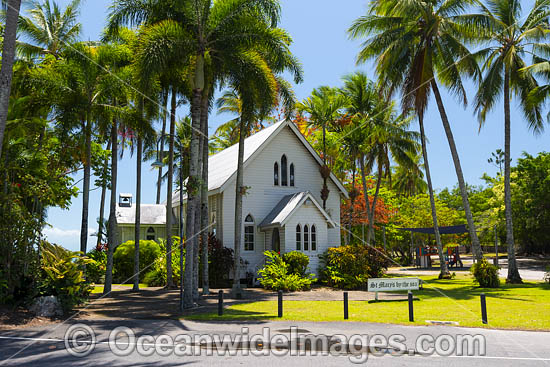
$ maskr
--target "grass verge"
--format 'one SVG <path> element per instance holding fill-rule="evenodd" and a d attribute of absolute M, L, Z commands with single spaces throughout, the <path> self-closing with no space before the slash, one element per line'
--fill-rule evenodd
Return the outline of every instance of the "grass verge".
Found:
<path fill-rule="evenodd" d="M 477 287 L 470 275 L 462 274 L 451 280 L 440 280 L 435 276 L 420 276 L 425 282 L 424 289 L 412 293 L 420 299 L 414 303 L 415 323 L 408 322 L 408 302 L 389 302 L 369 303 L 365 301 L 349 301 L 349 321 L 354 321 L 416 325 L 426 325 L 426 320 L 447 321 L 456 321 L 461 326 L 532 330 L 550 330 L 550 285 L 542 282 L 526 282 L 522 285 L 510 285 L 502 283 L 501 288 L 495 289 L 485 289 Z M 226 308 L 223 316 L 219 317 L 216 313 L 196 314 L 185 318 L 197 320 L 280 320 L 303 321 L 343 321 L 343 301 L 284 301 L 284 318 L 277 318 L 277 301 L 261 301 L 234 305 Z M 481 318 L 480 293 L 486 293 L 489 325 L 482 325 Z"/>

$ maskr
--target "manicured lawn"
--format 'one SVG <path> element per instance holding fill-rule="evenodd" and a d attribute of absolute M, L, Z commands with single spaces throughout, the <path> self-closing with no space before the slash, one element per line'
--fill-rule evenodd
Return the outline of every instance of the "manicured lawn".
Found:
<path fill-rule="evenodd" d="M 414 291 L 414 296 L 420 299 L 414 302 L 415 323 L 408 322 L 408 306 L 406 301 L 370 303 L 363 301 L 349 301 L 349 321 L 357 321 L 425 325 L 427 320 L 448 321 L 456 321 L 461 326 L 485 327 L 481 321 L 480 293 L 484 292 L 487 297 L 488 319 L 488 327 L 499 328 L 533 330 L 550 330 L 550 284 L 527 281 L 524 285 L 507 285 L 503 282 L 500 289 L 483 289 L 476 287 L 470 275 L 462 274 L 451 280 L 438 280 L 436 276 L 421 276 L 425 281 L 424 290 Z M 343 321 L 343 301 L 284 301 L 284 320 L 315 321 Z M 198 320 L 263 320 L 268 319 L 277 320 L 277 301 L 262 301 L 231 306 L 225 309 L 224 316 L 220 317 L 215 313 L 209 313 L 194 315 L 188 318 Z"/>
<path fill-rule="evenodd" d="M 97 284 L 93 286 L 95 287 L 94 288 L 91 293 L 94 294 L 98 294 L 103 292 L 104 286 L 103 284 Z M 114 286 L 119 286 L 131 288 L 134 285 L 132 284 L 112 284 L 113 288 L 112 287 L 112 291 L 117 291 L 120 289 L 114 289 Z M 147 285 L 145 284 L 141 284 L 140 282 L 139 286 L 142 287 L 147 287 Z"/>

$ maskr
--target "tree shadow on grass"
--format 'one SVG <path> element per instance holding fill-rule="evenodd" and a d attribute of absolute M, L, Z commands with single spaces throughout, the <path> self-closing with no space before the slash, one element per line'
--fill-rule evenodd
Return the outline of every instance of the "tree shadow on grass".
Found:
<path fill-rule="evenodd" d="M 489 298 L 496 298 L 530 302 L 521 295 L 513 294 L 514 290 L 519 289 L 524 289 L 540 291 L 550 291 L 550 285 L 543 283 L 526 283 L 519 285 L 501 284 L 500 288 L 483 288 L 470 285 L 459 286 L 451 288 L 447 288 L 441 285 L 449 285 L 454 280 L 434 280 L 424 284 L 424 290 L 414 291 L 413 294 L 421 296 L 424 299 L 431 299 L 435 298 L 448 297 L 455 300 L 469 300 L 477 298 L 483 293 Z"/>

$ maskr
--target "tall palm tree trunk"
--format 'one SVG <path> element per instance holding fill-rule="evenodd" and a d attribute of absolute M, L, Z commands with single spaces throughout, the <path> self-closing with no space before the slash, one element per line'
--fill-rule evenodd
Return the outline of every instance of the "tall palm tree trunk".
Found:
<path fill-rule="evenodd" d="M 100 202 L 100 209 L 98 225 L 99 225 L 97 240 L 96 247 L 101 245 L 103 238 L 103 231 L 105 230 L 103 220 L 104 222 L 104 213 L 106 196 L 107 186 L 106 180 L 102 185 L 101 197 Z M 103 173 L 103 177 L 105 178 L 107 174 L 108 166 L 109 162 L 107 157 L 104 162 Z M 109 139 L 106 150 L 110 150 L 112 142 L 111 139 Z"/>
<path fill-rule="evenodd" d="M 142 148 L 143 144 L 141 135 L 138 131 L 137 142 L 137 154 L 136 161 L 137 159 L 136 168 L 136 198 L 135 203 L 136 207 L 135 212 L 135 240 L 134 263 L 134 268 L 133 291 L 139 291 L 139 262 L 140 240 L 140 235 L 141 227 L 140 229 L 141 209 L 141 185 L 142 153 Z"/>
<path fill-rule="evenodd" d="M 440 278 L 444 277 L 448 277 L 450 275 L 447 264 L 444 257 L 443 252 L 441 240 L 439 231 L 435 201 L 428 159 L 426 140 L 423 121 L 423 116 L 419 116 L 418 119 L 420 128 L 421 138 L 422 150 L 424 161 L 424 165 L 429 193 L 431 209 L 433 221 L 435 238 L 439 256 L 441 272 L 440 273 Z"/>
<path fill-rule="evenodd" d="M 203 223 L 202 213 L 201 209 L 202 203 L 202 192 L 203 162 L 203 155 L 202 153 L 204 144 L 204 140 L 202 135 L 203 129 L 204 119 L 202 115 L 202 101 L 204 97 L 204 91 L 200 101 L 199 108 L 201 109 L 200 122 L 198 136 L 197 168 L 197 186 L 195 198 L 196 203 L 195 210 L 195 231 L 196 237 L 193 241 L 193 300 L 198 302 L 199 296 L 198 288 L 199 284 L 199 251 L 200 239 L 204 231 L 203 229 L 208 225 Z"/>
<path fill-rule="evenodd" d="M 234 237 L 234 265 L 233 269 L 234 273 L 233 288 L 232 290 L 235 298 L 242 298 L 242 291 L 240 285 L 240 258 L 241 246 L 242 224 L 242 212 L 243 190 L 244 190 L 243 183 L 243 173 L 244 153 L 245 119 L 245 112 L 241 116 L 239 127 L 239 134 L 238 157 L 237 165 L 236 190 L 235 206 Z"/>
<path fill-rule="evenodd" d="M 510 104 L 510 77 L 508 68 L 505 68 L 504 85 L 504 106 L 505 128 L 505 158 L 504 167 L 505 165 L 504 180 L 505 208 L 506 230 L 506 237 L 508 257 L 508 268 L 507 283 L 523 283 L 519 272 L 515 256 L 515 247 L 513 229 L 512 207 L 511 198 L 510 174 L 511 172 L 510 165 L 511 127 Z"/>
<path fill-rule="evenodd" d="M 21 3 L 21 0 L 8 0 L 7 4 L 6 21 L 4 33 L 2 56 L 2 62 L 0 72 L 0 158 L 2 153 L 3 141 L 7 120 L 10 93 L 13 74 L 13 67 L 15 56 L 15 50 L 17 34 L 17 27 Z"/>
<path fill-rule="evenodd" d="M 164 154 L 164 138 L 166 130 L 167 111 L 168 107 L 168 89 L 164 92 L 163 101 L 163 109 L 162 116 L 163 120 L 160 141 L 160 151 L 159 156 L 162 161 Z M 161 193 L 162 181 L 162 166 L 159 168 L 157 181 L 157 185 L 156 204 L 160 204 Z"/>
<path fill-rule="evenodd" d="M 326 156 L 326 124 L 323 124 L 322 131 L 323 154 L 323 162 L 324 166 L 323 169 L 327 171 L 323 173 L 323 188 L 321 192 L 321 196 L 323 203 L 323 209 L 326 210 L 326 202 L 328 197 L 329 189 L 328 191 L 327 180 L 327 173 L 328 175 Z"/>
<path fill-rule="evenodd" d="M 204 227 L 209 225 L 208 204 L 208 158 L 209 154 L 208 137 L 208 117 L 209 97 L 206 92 L 201 101 L 201 121 L 203 136 L 202 163 L 201 207 L 201 221 Z M 202 254 L 202 291 L 203 295 L 209 295 L 209 281 L 208 274 L 209 270 L 208 261 L 208 234 L 210 230 L 201 232 Z"/>
<path fill-rule="evenodd" d="M 434 79 L 431 81 L 432 86 L 443 125 L 447 138 L 451 152 L 454 164 L 462 199 L 470 237 L 476 260 L 481 260 L 483 255 L 479 239 L 476 230 L 470 206 L 467 192 L 460 161 L 453 135 L 448 119 L 443 103 L 437 84 Z"/>
<path fill-rule="evenodd" d="M 83 202 L 81 223 L 80 242 L 80 250 L 84 255 L 87 249 L 88 229 L 89 205 L 90 182 L 91 176 L 91 122 L 89 113 L 87 113 L 87 117 L 85 125 L 85 157 L 84 168 L 83 191 Z"/>
<path fill-rule="evenodd" d="M 352 172 L 352 194 L 350 198 L 350 209 L 348 214 L 349 218 L 348 223 L 348 232 L 346 238 L 346 244 L 349 244 L 351 242 L 351 238 L 353 221 L 354 207 L 356 195 L 355 184 L 355 177 L 356 173 L 355 158 L 354 160 Z"/>
<path fill-rule="evenodd" d="M 172 208 L 173 174 L 174 150 L 174 141 L 176 117 L 176 109 L 177 105 L 175 88 L 172 88 L 170 120 L 169 152 L 167 191 L 166 218 L 166 254 L 167 282 L 166 287 L 171 289 L 174 285 L 173 280 L 172 257 L 172 225 L 173 227 L 172 218 Z"/>
<path fill-rule="evenodd" d="M 111 292 L 113 263 L 113 256 L 116 245 L 117 236 L 116 229 L 116 195 L 117 189 L 118 147 L 117 133 L 118 128 L 116 119 L 113 119 L 111 130 L 111 139 L 112 143 L 111 158 L 111 183 L 110 206 L 108 237 L 108 242 L 107 259 L 105 281 L 103 294 L 107 295 Z"/>
<path fill-rule="evenodd" d="M 365 210 L 367 215 L 368 225 L 367 235 L 366 240 L 366 245 L 370 245 L 371 238 L 373 234 L 371 231 L 371 223 L 373 223 L 373 216 L 370 207 L 369 199 L 366 181 L 366 175 L 364 161 L 365 156 L 362 156 L 360 160 L 360 166 L 362 182 L 364 198 L 365 200 Z"/>
<path fill-rule="evenodd" d="M 190 148 L 189 175 L 187 185 L 187 200 L 186 223 L 186 250 L 183 307 L 190 308 L 194 306 L 193 290 L 194 284 L 194 262 L 195 258 L 194 251 L 196 247 L 195 243 L 197 240 L 195 223 L 198 219 L 198 213 L 197 206 L 201 204 L 197 202 L 197 193 L 199 181 L 199 169 L 198 165 L 199 145 L 200 136 L 198 131 L 200 131 L 201 103 L 202 89 L 194 89 L 191 103 L 192 125 Z"/>
<path fill-rule="evenodd" d="M 376 244 L 374 228 L 375 216 L 375 210 L 378 196 L 381 185 L 382 175 L 382 167 L 379 163 L 378 167 L 377 182 L 375 190 L 375 193 L 373 197 L 373 202 L 370 211 L 371 211 L 371 215 L 370 216 L 372 220 L 373 221 L 369 221 L 369 227 L 368 231 L 369 235 L 369 239 L 372 239 L 373 243 Z"/>

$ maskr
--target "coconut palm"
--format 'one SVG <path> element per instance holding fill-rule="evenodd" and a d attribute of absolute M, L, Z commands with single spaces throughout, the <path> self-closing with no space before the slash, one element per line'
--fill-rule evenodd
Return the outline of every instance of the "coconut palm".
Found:
<path fill-rule="evenodd" d="M 314 89 L 310 97 L 297 104 L 297 110 L 301 113 L 306 113 L 310 116 L 308 121 L 311 126 L 322 128 L 322 146 L 323 152 L 322 156 L 323 162 L 323 166 L 321 170 L 321 174 L 323 179 L 323 188 L 321 192 L 321 198 L 323 201 L 323 208 L 326 209 L 326 202 L 329 195 L 329 191 L 327 185 L 327 181 L 330 175 L 330 169 L 327 163 L 326 138 L 327 130 L 332 126 L 342 117 L 343 111 L 346 105 L 346 98 L 342 95 L 338 89 L 324 86 Z"/>
<path fill-rule="evenodd" d="M 374 237 L 374 215 L 380 187 L 383 179 L 387 179 L 390 188 L 392 183 L 391 168 L 391 162 L 394 161 L 403 166 L 410 167 L 414 166 L 414 161 L 411 157 L 416 156 L 418 149 L 418 142 L 420 138 L 419 134 L 415 131 L 408 130 L 411 121 L 411 117 L 406 115 L 400 115 L 395 112 L 395 103 L 388 103 L 384 111 L 376 117 L 374 123 L 369 127 L 367 135 L 363 144 L 363 150 L 366 151 L 364 157 L 364 162 L 361 162 L 362 167 L 362 171 L 372 172 L 375 165 L 376 167 L 376 187 L 371 208 L 368 233 L 367 239 Z"/>
<path fill-rule="evenodd" d="M 21 16 L 19 20 L 19 32 L 31 41 L 30 43 L 19 41 L 17 45 L 18 52 L 25 57 L 30 58 L 49 54 L 58 57 L 68 45 L 77 41 L 80 35 L 81 29 L 81 25 L 77 20 L 81 0 L 72 0 L 63 11 L 55 1 L 47 0 L 44 2 L 40 1 L 32 1 L 28 17 Z"/>
<path fill-rule="evenodd" d="M 365 159 L 366 149 L 362 149 L 364 141 L 375 116 L 379 113 L 380 97 L 373 82 L 362 72 L 357 72 L 345 76 L 342 91 L 347 100 L 346 105 L 345 112 L 351 119 L 352 123 L 347 131 L 343 132 L 344 141 L 349 140 L 347 145 L 352 149 L 351 153 L 355 160 L 359 160 L 361 173 L 363 190 L 365 199 L 365 208 L 367 217 L 369 224 L 374 222 L 373 214 L 374 212 L 374 205 L 371 210 L 370 206 L 367 188 L 365 167 L 364 163 Z M 367 233 L 366 243 L 369 244 L 374 232 L 369 230 Z"/>
<path fill-rule="evenodd" d="M 349 31 L 352 38 L 368 37 L 358 55 L 359 64 L 376 57 L 376 69 L 381 85 L 385 87 L 390 95 L 399 87 L 403 95 L 402 104 L 404 111 L 413 109 L 417 115 L 420 127 L 427 182 L 430 196 L 435 235 L 441 263 L 441 276 L 448 276 L 449 272 L 444 260 L 437 221 L 437 217 L 426 148 L 424 129 L 424 113 L 428 104 L 430 93 L 434 94 L 451 152 L 460 189 L 471 241 L 476 259 L 481 259 L 482 254 L 469 203 L 461 166 L 453 135 L 439 90 L 440 84 L 448 88 L 466 105 L 467 99 L 461 76 L 465 74 L 473 77 L 477 76 L 478 70 L 475 60 L 460 40 L 464 35 L 458 23 L 466 7 L 474 1 L 466 0 L 437 0 L 429 1 L 413 0 L 409 1 L 382 0 L 373 2 L 369 15 L 361 17 L 354 22 Z"/>
<path fill-rule="evenodd" d="M 549 28 L 550 0 L 536 0 L 526 18 L 522 22 L 522 9 L 520 0 L 488 0 L 485 5 L 480 3 L 481 13 L 470 15 L 464 22 L 470 32 L 469 36 L 476 41 L 490 44 L 475 54 L 483 60 L 483 68 L 485 75 L 479 86 L 475 104 L 480 121 L 480 128 L 484 124 L 488 112 L 494 108 L 500 95 L 504 93 L 504 178 L 506 230 L 506 240 L 508 248 L 508 271 L 507 282 L 520 284 L 521 280 L 515 257 L 510 180 L 510 160 L 511 130 L 510 101 L 513 94 L 518 99 L 519 105 L 530 129 L 537 133 L 543 131 L 543 121 L 540 105 L 530 103 L 529 94 L 537 89 L 537 82 L 532 74 L 523 70 L 527 65 L 525 58 L 531 55 L 548 55 L 547 33 Z"/>
<path fill-rule="evenodd" d="M 6 4 L 6 21 L 3 30 L 2 57 L 0 72 L 0 158 L 1 155 L 8 113 L 9 99 L 13 74 L 13 65 L 15 57 L 15 50 L 17 35 L 17 28 L 18 20 L 21 4 L 21 0 L 4 0 L 0 2 L 3 9 Z"/>
<path fill-rule="evenodd" d="M 399 194 L 408 197 L 423 194 L 427 191 L 427 185 L 424 179 L 424 175 L 421 162 L 422 158 L 421 153 L 411 157 L 413 164 L 412 166 L 398 165 L 395 169 L 393 176 L 393 181 L 392 188 Z"/>

